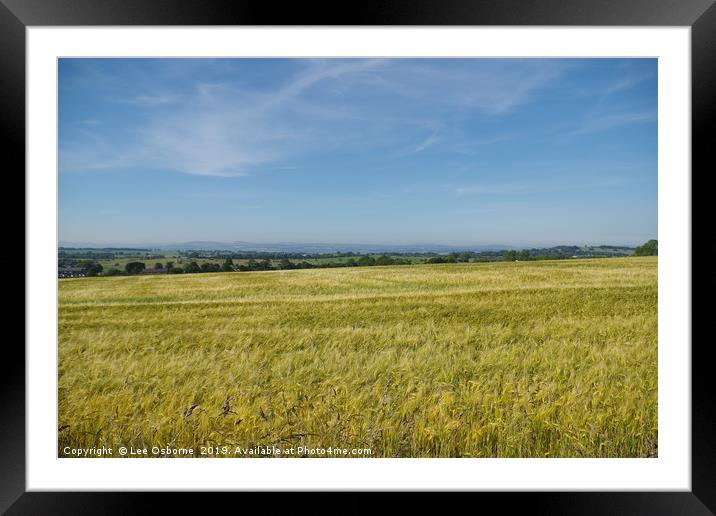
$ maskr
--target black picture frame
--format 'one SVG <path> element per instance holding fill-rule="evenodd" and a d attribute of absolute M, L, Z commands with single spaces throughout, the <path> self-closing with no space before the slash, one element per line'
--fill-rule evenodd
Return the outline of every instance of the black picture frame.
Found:
<path fill-rule="evenodd" d="M 213 0 L 0 0 L 0 125 L 6 147 L 3 164 L 15 163 L 6 169 L 25 170 L 25 30 L 28 26 L 165 25 L 416 25 L 691 26 L 692 53 L 692 193 L 700 192 L 693 188 L 693 178 L 705 176 L 716 167 L 712 152 L 716 117 L 716 0 L 472 0 L 425 0 L 365 1 L 355 4 L 286 3 L 279 8 L 270 2 Z M 540 514 L 716 514 L 716 418 L 712 400 L 716 399 L 709 355 L 710 339 L 697 340 L 692 317 L 692 488 L 691 492 L 480 493 L 478 497 L 499 503 L 502 510 L 519 509 Z M 163 502 L 186 504 L 187 493 L 151 494 L 120 492 L 105 493 L 25 492 L 25 354 L 15 339 L 7 339 L 4 347 L 2 385 L 0 396 L 0 510 L 12 514 L 103 514 L 141 512 L 147 497 L 160 497 Z M 371 509 L 373 495 L 352 494 L 341 502 L 341 513 Z M 227 496 L 215 496 L 203 508 L 205 513 L 214 504 L 225 504 Z M 707 273 L 697 288 L 704 291 L 712 284 L 713 273 Z M 692 201 L 692 218 L 695 229 L 703 220 Z M 244 505 L 258 495 L 241 494 Z M 413 496 L 410 503 L 422 503 L 420 496 Z M 697 307 L 692 300 L 693 315 Z"/>

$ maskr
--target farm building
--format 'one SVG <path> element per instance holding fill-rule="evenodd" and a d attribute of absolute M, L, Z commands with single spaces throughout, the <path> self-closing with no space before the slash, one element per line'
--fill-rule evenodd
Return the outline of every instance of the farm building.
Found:
<path fill-rule="evenodd" d="M 58 270 L 58 278 L 77 278 L 86 276 L 84 269 L 76 267 L 59 267 Z"/>

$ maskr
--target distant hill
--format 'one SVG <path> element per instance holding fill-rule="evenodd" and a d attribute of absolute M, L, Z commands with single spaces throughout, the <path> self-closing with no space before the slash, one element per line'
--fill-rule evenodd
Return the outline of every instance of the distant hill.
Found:
<path fill-rule="evenodd" d="M 476 245 L 460 246 L 433 244 L 356 244 L 334 243 L 293 243 L 289 242 L 275 243 L 255 243 L 239 241 L 233 242 L 193 241 L 177 243 L 159 244 L 144 243 L 134 245 L 123 243 L 101 244 L 93 244 L 86 242 L 67 242 L 61 241 L 60 246 L 64 248 L 85 249 L 95 248 L 100 249 L 113 249 L 158 250 L 183 250 L 188 251 L 213 250 L 297 253 L 318 254 L 344 252 L 351 252 L 363 254 L 372 253 L 446 253 L 462 251 L 498 251 L 523 248 L 514 246 L 498 245 Z"/>
<path fill-rule="evenodd" d="M 102 244 L 93 244 L 86 242 L 60 242 L 60 249 L 68 250 L 137 251 L 218 251 L 268 253 L 303 253 L 312 255 L 342 253 L 371 254 L 423 254 L 427 253 L 446 254 L 458 252 L 494 253 L 513 250 L 528 250 L 534 253 L 547 251 L 564 256 L 577 256 L 581 257 L 594 256 L 623 256 L 633 254 L 634 247 L 613 245 L 583 246 L 567 245 L 539 248 L 526 246 L 488 245 L 470 245 L 412 244 L 362 244 L 328 243 L 255 243 L 239 241 L 233 242 L 191 241 L 189 242 L 162 244 L 139 244 L 133 245 L 124 243 Z"/>

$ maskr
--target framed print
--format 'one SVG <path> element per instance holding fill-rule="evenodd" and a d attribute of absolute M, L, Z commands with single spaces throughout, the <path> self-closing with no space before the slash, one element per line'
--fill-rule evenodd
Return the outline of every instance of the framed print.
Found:
<path fill-rule="evenodd" d="M 473 491 L 508 504 L 538 504 L 543 512 L 711 514 L 716 506 L 708 344 L 692 335 L 692 170 L 711 169 L 716 13 L 711 1 L 601 4 L 594 2 L 399 4 L 371 3 L 353 17 L 308 9 L 267 12 L 248 5 L 149 2 L 135 8 L 110 2 L 2 2 L 3 122 L 11 154 L 26 174 L 26 342 L 6 376 L 2 507 L 12 514 L 43 512 L 123 512 L 138 501 L 138 491 Z"/>

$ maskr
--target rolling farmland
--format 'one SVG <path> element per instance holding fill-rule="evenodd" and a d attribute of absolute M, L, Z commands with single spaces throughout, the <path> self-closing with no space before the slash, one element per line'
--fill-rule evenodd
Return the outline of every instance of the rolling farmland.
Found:
<path fill-rule="evenodd" d="M 65 447 L 191 448 L 198 458 L 202 447 L 302 446 L 370 449 L 372 457 L 648 457 L 657 455 L 657 257 L 423 265 L 180 275 L 87 278 L 59 280 L 58 456 L 68 456 Z"/>

